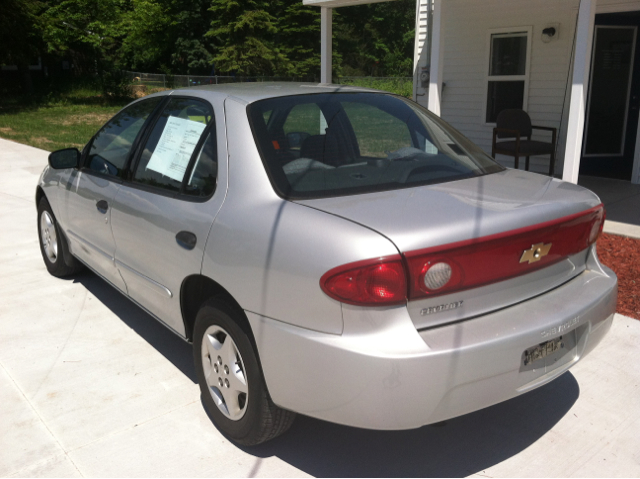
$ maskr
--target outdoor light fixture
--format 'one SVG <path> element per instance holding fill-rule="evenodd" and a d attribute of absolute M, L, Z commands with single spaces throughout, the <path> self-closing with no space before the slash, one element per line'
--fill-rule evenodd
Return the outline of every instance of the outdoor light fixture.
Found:
<path fill-rule="evenodd" d="M 548 43 L 552 41 L 552 40 L 556 40 L 558 36 L 558 32 L 559 24 L 550 24 L 545 27 L 542 31 L 541 39 L 544 43 Z"/>

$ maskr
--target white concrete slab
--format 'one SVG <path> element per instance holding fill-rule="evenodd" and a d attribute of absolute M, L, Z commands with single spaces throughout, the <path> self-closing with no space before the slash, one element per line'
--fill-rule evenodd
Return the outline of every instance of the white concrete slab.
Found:
<path fill-rule="evenodd" d="M 364 431 L 299 416 L 287 435 L 257 448 L 240 449 L 221 436 L 202 409 L 193 369 L 190 347 L 90 272 L 67 281 L 49 277 L 41 260 L 37 242 L 34 188 L 48 153 L 0 139 L 0 327 L 0 477 L 161 476 L 297 477 L 302 476 L 547 476 L 640 477 L 640 322 L 617 315 L 610 333 L 594 353 L 551 384 L 507 402 L 447 422 L 444 426 L 397 432 Z"/>
<path fill-rule="evenodd" d="M 64 451 L 32 406 L 24 396 L 23 393 L 3 367 L 0 367 L 0 418 L 0 445 L 0 475 L 6 476 L 49 457 L 64 455 Z"/>
<path fill-rule="evenodd" d="M 607 213 L 607 223 L 612 222 L 630 226 L 626 231 L 632 233 L 622 235 L 635 237 L 640 229 L 640 185 L 621 180 L 584 176 L 580 176 L 578 184 L 591 190 L 597 194 L 605 205 Z M 615 231 L 610 231 L 615 234 L 622 234 Z M 616 228 L 615 224 L 610 226 Z"/>
<path fill-rule="evenodd" d="M 617 222 L 606 220 L 603 231 L 607 233 L 634 238 L 636 239 L 640 239 L 640 226 L 635 225 L 626 223 Z"/>

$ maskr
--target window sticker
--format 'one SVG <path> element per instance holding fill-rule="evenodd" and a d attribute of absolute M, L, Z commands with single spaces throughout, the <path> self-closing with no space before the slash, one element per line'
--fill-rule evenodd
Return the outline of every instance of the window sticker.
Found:
<path fill-rule="evenodd" d="M 177 181 L 181 182 L 183 178 L 191 156 L 206 125 L 202 123 L 175 117 L 169 117 L 166 124 L 159 141 L 146 167 L 147 170 L 152 170 Z"/>

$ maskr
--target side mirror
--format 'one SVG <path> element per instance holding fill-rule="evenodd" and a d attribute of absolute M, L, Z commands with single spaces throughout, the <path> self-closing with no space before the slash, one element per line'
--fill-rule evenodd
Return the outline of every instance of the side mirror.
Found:
<path fill-rule="evenodd" d="M 77 148 L 68 148 L 53 152 L 49 155 L 48 160 L 50 166 L 55 169 L 78 168 L 80 160 L 81 154 Z"/>

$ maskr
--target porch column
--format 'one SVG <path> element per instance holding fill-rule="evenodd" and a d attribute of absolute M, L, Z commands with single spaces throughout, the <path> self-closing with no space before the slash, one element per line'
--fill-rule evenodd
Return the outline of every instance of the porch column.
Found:
<path fill-rule="evenodd" d="M 321 83 L 332 83 L 332 8 L 321 7 Z"/>
<path fill-rule="evenodd" d="M 577 184 L 578 178 L 585 123 L 585 115 L 590 69 L 596 5 L 596 0 L 580 0 L 576 36 L 576 43 L 574 60 L 567 133 L 567 138 L 564 159 L 563 180 Z"/>
<path fill-rule="evenodd" d="M 442 0 L 433 0 L 433 8 L 431 28 L 431 44 L 430 67 L 430 75 L 428 97 L 428 109 L 438 116 L 441 114 L 441 100 L 443 77 L 443 65 L 444 39 L 442 33 Z"/>

